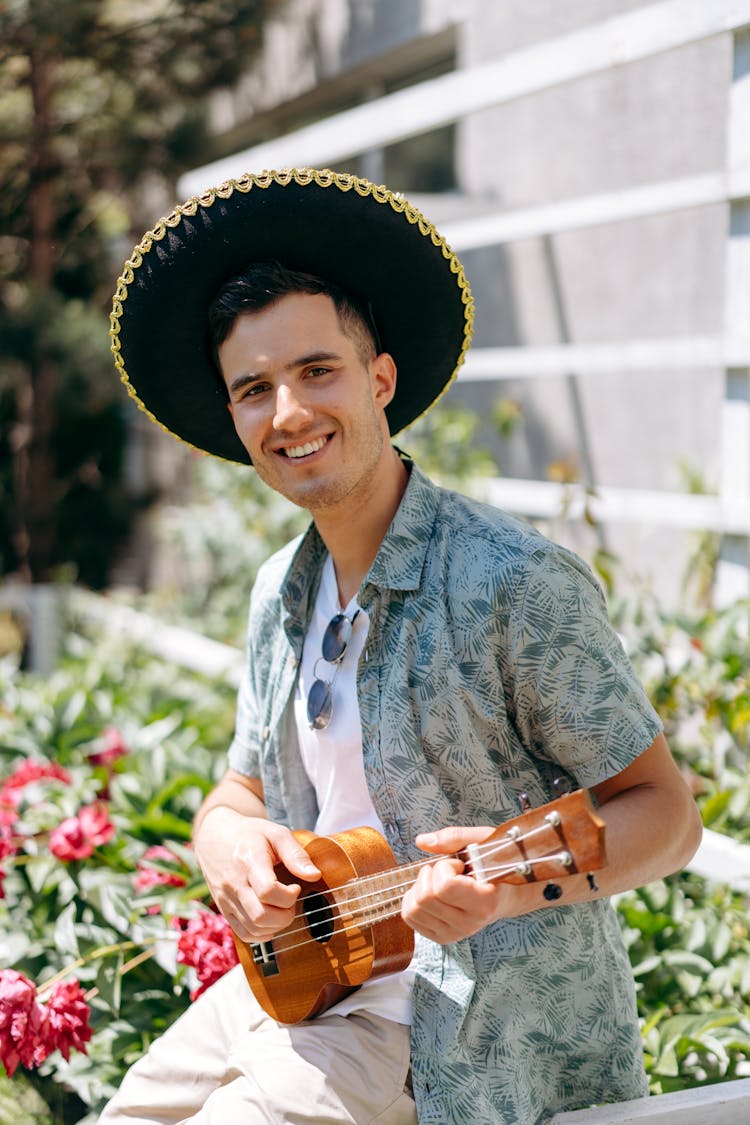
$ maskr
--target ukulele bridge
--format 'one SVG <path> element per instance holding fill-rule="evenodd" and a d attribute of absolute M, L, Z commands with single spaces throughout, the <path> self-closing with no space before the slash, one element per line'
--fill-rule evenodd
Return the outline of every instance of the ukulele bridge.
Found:
<path fill-rule="evenodd" d="M 253 960 L 264 977 L 276 976 L 279 972 L 279 969 L 272 942 L 251 943 Z"/>

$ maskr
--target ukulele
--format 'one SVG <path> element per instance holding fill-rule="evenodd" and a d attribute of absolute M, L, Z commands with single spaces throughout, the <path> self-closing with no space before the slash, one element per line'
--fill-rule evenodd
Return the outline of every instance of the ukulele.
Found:
<path fill-rule="evenodd" d="M 371 827 L 361 827 L 326 837 L 302 830 L 293 833 L 323 875 L 319 881 L 307 883 L 288 873 L 282 864 L 275 869 L 280 882 L 301 884 L 293 924 L 269 941 L 248 944 L 234 935 L 237 951 L 251 989 L 262 1008 L 279 1023 L 292 1024 L 315 1017 L 357 989 L 369 978 L 406 969 L 412 959 L 415 935 L 400 916 L 401 902 L 424 865 L 437 862 L 442 856 L 399 866 L 386 840 Z M 591 872 L 605 865 L 604 822 L 596 815 L 588 790 L 578 790 L 502 824 L 481 844 L 472 844 L 456 853 L 466 873 L 481 882 L 523 884 L 546 880 L 545 899 L 555 900 L 563 893 L 556 881 L 574 873 L 587 873 L 592 889 L 597 889 Z"/>

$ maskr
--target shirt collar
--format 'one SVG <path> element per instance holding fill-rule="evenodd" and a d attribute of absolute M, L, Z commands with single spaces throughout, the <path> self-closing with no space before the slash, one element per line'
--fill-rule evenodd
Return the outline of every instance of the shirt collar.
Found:
<path fill-rule="evenodd" d="M 439 490 L 412 461 L 404 460 L 410 472 L 408 483 L 396 513 L 361 589 L 360 604 L 365 608 L 368 601 L 368 588 L 408 591 L 419 589 L 439 503 Z M 318 588 L 326 549 L 315 527 L 312 523 L 295 551 L 281 587 L 282 600 L 287 614 L 287 622 L 293 632 L 300 627 L 304 633 Z"/>

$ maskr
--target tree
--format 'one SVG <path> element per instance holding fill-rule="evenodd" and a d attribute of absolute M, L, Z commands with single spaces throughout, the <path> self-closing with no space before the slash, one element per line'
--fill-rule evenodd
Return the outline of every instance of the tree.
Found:
<path fill-rule="evenodd" d="M 53 0 L 8 0 L 0 9 L 0 158 L 0 475 L 0 571 L 47 582 L 61 565 L 72 564 L 80 581 L 104 586 L 113 554 L 128 532 L 135 505 L 148 499 L 128 496 L 122 480 L 127 404 L 112 375 L 107 336 L 107 314 L 115 277 L 134 239 L 153 221 L 153 206 L 143 202 L 158 183 L 171 204 L 174 180 L 183 170 L 204 159 L 208 137 L 207 99 L 211 90 L 234 83 L 260 44 L 263 21 L 275 0 Z"/>

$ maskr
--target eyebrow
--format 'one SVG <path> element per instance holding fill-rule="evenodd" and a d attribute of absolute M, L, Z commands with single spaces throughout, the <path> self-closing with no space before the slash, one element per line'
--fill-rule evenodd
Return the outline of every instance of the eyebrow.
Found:
<path fill-rule="evenodd" d="M 284 366 L 284 371 L 290 371 L 316 363 L 338 361 L 342 357 L 337 353 L 319 350 L 296 358 Z M 247 371 L 234 378 L 227 388 L 230 394 L 234 393 L 248 385 L 265 378 L 267 374 L 263 369 L 256 371 Z"/>

